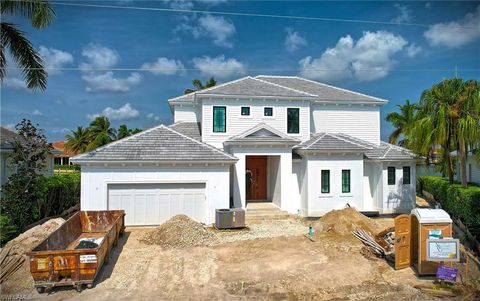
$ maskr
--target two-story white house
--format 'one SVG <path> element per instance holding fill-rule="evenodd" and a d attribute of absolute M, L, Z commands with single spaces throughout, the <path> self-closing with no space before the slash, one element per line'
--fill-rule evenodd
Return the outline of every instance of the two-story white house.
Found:
<path fill-rule="evenodd" d="M 344 208 L 347 204 L 361 211 L 376 211 L 380 213 L 407 212 L 415 205 L 415 156 L 408 150 L 380 141 L 380 108 L 386 100 L 331 86 L 299 77 L 279 76 L 251 76 L 171 99 L 169 103 L 174 116 L 174 124 L 158 126 L 76 157 L 72 161 L 82 165 L 81 210 L 125 209 L 127 225 L 152 225 L 161 223 L 176 214 L 183 213 L 207 224 L 214 222 L 215 209 L 245 207 L 250 202 L 271 202 L 283 210 L 305 216 L 320 216 L 331 210 Z"/>

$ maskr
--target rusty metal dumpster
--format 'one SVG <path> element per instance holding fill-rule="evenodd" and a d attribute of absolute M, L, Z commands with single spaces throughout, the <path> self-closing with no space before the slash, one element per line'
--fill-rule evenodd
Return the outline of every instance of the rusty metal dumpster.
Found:
<path fill-rule="evenodd" d="M 80 291 L 85 283 L 89 289 L 93 286 L 94 279 L 104 263 L 108 262 L 111 249 L 117 244 L 119 235 L 124 232 L 124 218 L 125 214 L 123 210 L 115 210 L 111 211 L 81 211 L 76 213 L 28 254 L 30 258 L 30 269 L 37 291 L 41 293 L 55 286 L 66 286 L 71 285 Z M 94 242 L 89 248 L 85 247 L 84 241 Z"/>

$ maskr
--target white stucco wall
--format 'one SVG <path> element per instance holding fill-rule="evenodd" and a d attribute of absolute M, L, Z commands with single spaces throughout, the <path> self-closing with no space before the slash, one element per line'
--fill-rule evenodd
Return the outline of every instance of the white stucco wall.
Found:
<path fill-rule="evenodd" d="M 206 192 L 208 215 L 206 223 L 213 223 L 215 220 L 215 209 L 225 208 L 229 208 L 229 165 L 211 165 L 207 166 L 203 165 L 183 166 L 162 165 L 158 166 L 110 166 L 98 165 L 92 166 L 82 165 L 81 172 L 81 210 L 107 210 L 107 185 L 115 183 L 188 183 L 202 182 L 206 184 Z"/>
<path fill-rule="evenodd" d="M 307 101 L 291 100 L 293 101 L 266 99 L 268 100 L 254 99 L 250 100 L 244 99 L 202 99 L 202 141 L 219 148 L 223 148 L 223 142 L 232 136 L 237 135 L 255 126 L 260 123 L 265 123 L 282 132 L 302 141 L 310 139 L 310 103 Z M 213 106 L 226 106 L 226 133 L 213 133 Z M 300 122 L 299 134 L 287 134 L 287 108 L 300 108 L 300 114 L 299 122 Z M 241 108 L 244 106 L 250 107 L 250 116 L 241 116 Z M 264 116 L 264 107 L 273 107 L 273 116 Z"/>
<path fill-rule="evenodd" d="M 311 113 L 311 130 L 316 133 L 320 132 L 343 133 L 380 145 L 380 106 L 371 104 L 359 105 L 337 104 L 312 104 Z"/>
<path fill-rule="evenodd" d="M 364 211 L 363 196 L 363 154 L 356 154 L 354 155 L 330 155 L 332 156 L 325 155 L 309 156 L 307 166 L 308 195 L 307 212 L 308 216 L 320 216 L 334 209 L 340 209 L 345 208 L 347 203 L 361 211 Z M 341 173 L 343 169 L 350 170 L 351 180 L 351 186 L 350 193 L 342 193 L 342 184 Z M 330 193 L 321 193 L 321 170 L 330 170 Z"/>
<path fill-rule="evenodd" d="M 416 172 L 415 163 L 411 161 L 405 162 L 384 162 L 383 165 L 382 177 L 383 189 L 383 213 L 408 213 L 415 207 L 416 193 Z M 410 166 L 411 178 L 410 184 L 403 184 L 403 166 Z M 395 166 L 395 185 L 388 185 L 388 166 Z"/>

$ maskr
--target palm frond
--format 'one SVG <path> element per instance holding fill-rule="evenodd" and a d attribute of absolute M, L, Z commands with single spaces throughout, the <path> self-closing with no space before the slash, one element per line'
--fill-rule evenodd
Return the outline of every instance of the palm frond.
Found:
<path fill-rule="evenodd" d="M 54 20 L 55 14 L 51 6 L 47 1 L 43 0 L 2 0 L 0 10 L 2 14 L 10 13 L 10 14 L 23 16 L 31 20 L 31 23 L 33 27 L 38 29 L 43 28 L 51 24 Z"/>

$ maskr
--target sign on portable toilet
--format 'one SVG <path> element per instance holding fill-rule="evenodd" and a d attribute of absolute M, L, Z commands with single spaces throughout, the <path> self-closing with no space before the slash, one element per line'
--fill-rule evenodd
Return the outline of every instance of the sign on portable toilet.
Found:
<path fill-rule="evenodd" d="M 451 266 L 452 261 L 459 261 L 459 240 L 452 238 L 452 220 L 447 212 L 442 209 L 416 208 L 411 211 L 412 261 L 417 264 L 418 275 L 435 275 L 439 266 Z"/>

